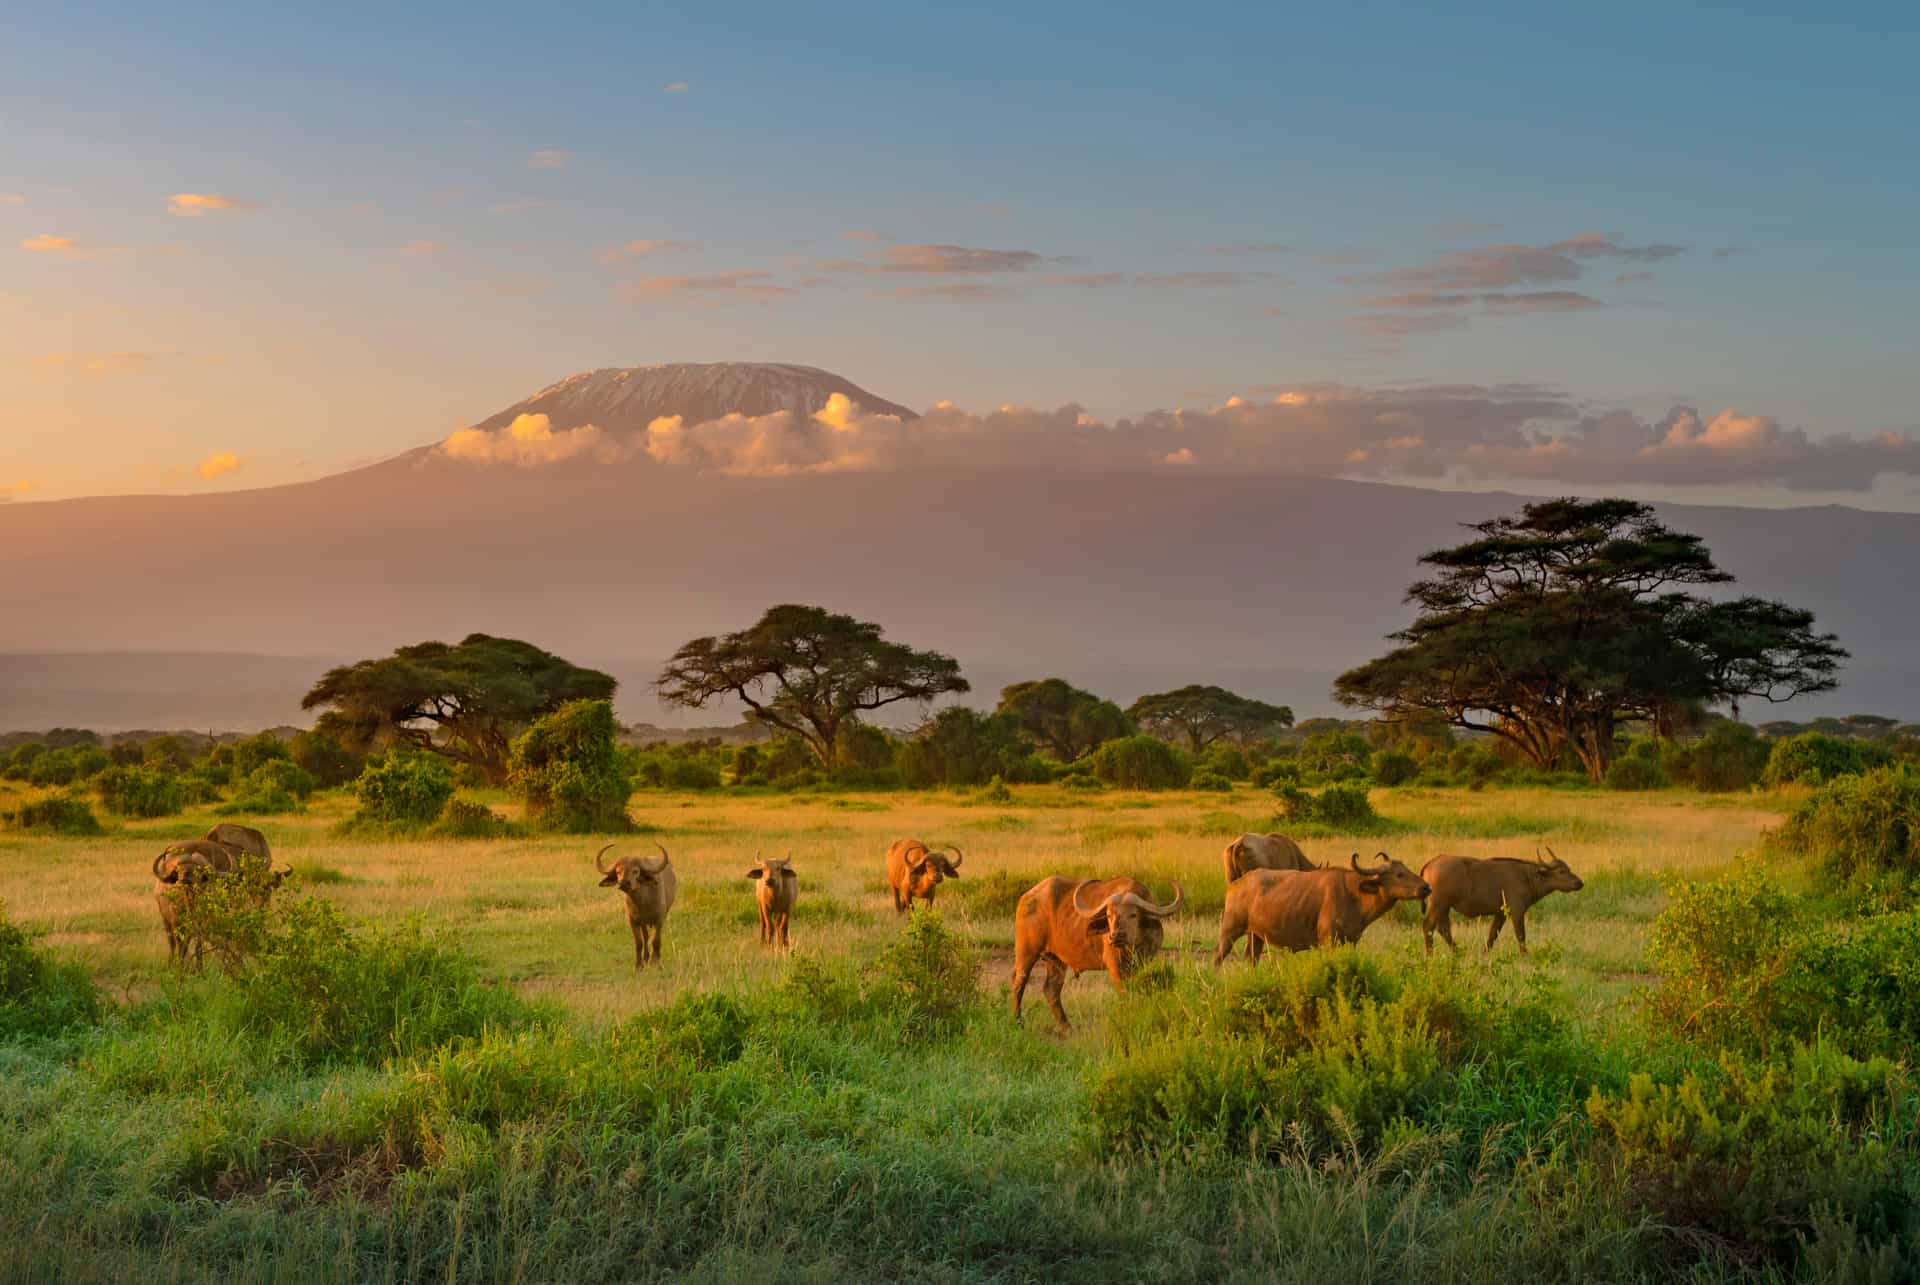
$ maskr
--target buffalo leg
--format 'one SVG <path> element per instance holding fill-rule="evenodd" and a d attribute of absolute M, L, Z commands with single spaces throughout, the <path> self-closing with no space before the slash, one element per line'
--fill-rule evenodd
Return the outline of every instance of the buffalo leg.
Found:
<path fill-rule="evenodd" d="M 1257 934 L 1252 934 L 1249 938 L 1248 958 L 1250 964 L 1257 964 L 1261 958 L 1266 944 L 1263 938 Z"/>
<path fill-rule="evenodd" d="M 1064 963 L 1049 955 L 1046 959 L 1048 973 L 1043 985 L 1043 993 L 1061 1031 L 1072 1030 L 1061 1001 L 1061 994 L 1067 978 L 1067 969 Z"/>
<path fill-rule="evenodd" d="M 645 965 L 647 957 L 647 951 L 645 937 L 645 929 L 638 925 L 633 925 L 632 932 L 634 940 L 635 966 L 637 971 Z"/>
<path fill-rule="evenodd" d="M 1494 912 L 1485 950 L 1490 953 L 1493 948 L 1498 935 L 1506 919 L 1506 910 L 1502 907 Z"/>
<path fill-rule="evenodd" d="M 1223 916 L 1217 947 L 1212 959 L 1213 966 L 1217 968 L 1228 958 L 1232 956 L 1235 947 L 1240 937 L 1245 931 L 1245 923 L 1228 916 Z"/>
<path fill-rule="evenodd" d="M 1020 1019 L 1023 996 L 1038 957 L 1022 960 L 1016 952 L 1009 985 L 1013 1018 L 1017 1023 Z"/>
<path fill-rule="evenodd" d="M 1520 911 L 1515 911 L 1512 917 L 1513 931 L 1517 941 L 1519 950 L 1523 956 L 1527 953 L 1526 937 L 1524 923 L 1524 913 Z"/>
<path fill-rule="evenodd" d="M 790 919 L 789 914 L 784 913 L 779 916 L 777 921 L 778 935 L 778 943 L 781 949 L 785 950 L 790 948 L 788 932 Z"/>

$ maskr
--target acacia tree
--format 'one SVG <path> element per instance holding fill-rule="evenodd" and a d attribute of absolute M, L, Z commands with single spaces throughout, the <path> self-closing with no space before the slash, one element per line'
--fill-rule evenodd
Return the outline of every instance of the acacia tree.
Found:
<path fill-rule="evenodd" d="M 1011 685 L 1003 690 L 995 713 L 1011 715 L 1028 735 L 1062 762 L 1072 762 L 1103 742 L 1134 734 L 1132 722 L 1116 704 L 1076 687 L 1057 677 Z"/>
<path fill-rule="evenodd" d="M 1294 724 L 1292 709 L 1244 697 L 1218 686 L 1190 685 L 1176 690 L 1139 697 L 1125 712 L 1143 729 L 1160 736 L 1184 735 L 1196 756 L 1221 737 L 1243 742 L 1263 737 Z"/>
<path fill-rule="evenodd" d="M 1842 651 L 1832 636 L 1813 632 L 1811 613 L 1751 597 L 1716 604 L 1683 589 L 1728 582 L 1699 537 L 1666 527 L 1645 504 L 1623 499 L 1564 499 L 1525 506 L 1519 514 L 1472 525 L 1477 539 L 1421 558 L 1438 573 L 1411 586 L 1407 598 L 1419 611 L 1410 627 L 1390 636 L 1402 646 L 1339 677 L 1335 693 L 1344 704 L 1382 711 L 1389 718 L 1439 715 L 1455 726 L 1492 733 L 1543 769 L 1569 750 L 1598 781 L 1612 763 L 1616 724 L 1636 717 L 1663 725 L 1690 702 L 1716 704 L 1753 696 L 1775 701 L 1833 688 Z"/>
<path fill-rule="evenodd" d="M 772 607 L 751 628 L 722 636 L 697 638 L 681 646 L 654 684 L 663 702 L 695 709 L 729 695 L 745 704 L 754 720 L 801 738 L 824 768 L 832 768 L 842 726 L 857 721 L 860 714 L 902 701 L 929 699 L 970 690 L 955 660 L 939 652 L 921 651 L 884 639 L 880 626 L 816 607 L 790 604 Z"/>
<path fill-rule="evenodd" d="M 320 721 L 347 745 L 387 739 L 473 766 L 496 784 L 506 780 L 511 742 L 524 728 L 573 700 L 610 700 L 618 683 L 609 674 L 577 666 L 528 642 L 475 633 L 455 645 L 434 641 L 398 648 L 390 657 L 370 659 L 329 670 L 303 699 L 302 709 L 329 708 Z"/>

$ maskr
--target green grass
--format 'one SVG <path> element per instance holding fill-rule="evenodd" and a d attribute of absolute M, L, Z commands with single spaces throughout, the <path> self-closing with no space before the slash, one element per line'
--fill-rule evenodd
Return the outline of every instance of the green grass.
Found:
<path fill-rule="evenodd" d="M 1522 856 L 1543 840 L 1587 879 L 1586 891 L 1544 899 L 1528 917 L 1533 956 L 1479 954 L 1485 921 L 1455 922 L 1462 952 L 1426 958 L 1412 907 L 1375 923 L 1354 955 L 1397 976 L 1513 1004 L 1548 1002 L 1565 1014 L 1580 1073 L 1518 1073 L 1532 1054 L 1454 1055 L 1451 1086 L 1371 1142 L 1308 1148 L 1281 1125 L 1259 1153 L 1196 1133 L 1166 1145 L 1122 1145 L 1098 1128 L 1088 1097 L 1102 1076 L 1166 1039 L 1215 1039 L 1224 1004 L 1279 966 L 1206 968 L 1223 897 L 1220 846 L 1273 811 L 1267 792 L 1139 794 L 1016 785 L 1011 806 L 940 792 L 846 796 L 641 793 L 621 853 L 670 849 L 681 885 L 660 967 L 636 974 L 619 895 L 597 886 L 593 840 L 538 837 L 470 841 L 354 839 L 333 832 L 351 803 L 323 794 L 300 816 L 260 819 L 280 859 L 357 926 L 414 921 L 536 1006 L 421 1053 L 311 1064 L 223 977 L 176 978 L 167 970 L 147 866 L 161 842 L 211 825 L 206 809 L 81 840 L 0 835 L 0 898 L 58 960 L 84 964 L 114 1007 L 101 1024 L 0 1046 L 0 1279 L 417 1280 L 1244 1280 L 1789 1279 L 1817 1258 L 1765 1259 L 1663 1226 L 1602 1176 L 1584 1108 L 1589 1076 L 1612 1083 L 1627 1065 L 1673 1065 L 1640 1021 L 1647 928 L 1664 903 L 1660 877 L 1725 870 L 1780 819 L 1782 799 L 1544 790 L 1374 790 L 1373 805 L 1401 829 L 1387 840 L 1335 835 L 1304 842 L 1316 861 L 1385 848 L 1415 869 L 1440 852 Z M 1034 982 L 1024 1028 L 1005 1016 L 1013 905 L 1027 886 L 1050 874 L 1138 875 L 1163 897 L 1180 880 L 1188 910 L 1170 923 L 1158 983 L 1121 997 L 1097 974 L 1067 984 L 1075 1034 L 1054 1036 Z M 963 877 L 940 888 L 942 920 L 979 957 L 980 997 L 954 1036 L 924 1042 L 873 1005 L 874 962 L 901 933 L 881 871 L 886 845 L 906 835 L 965 848 Z M 790 954 L 761 949 L 747 866 L 759 850 L 792 854 L 802 880 Z M 1837 1229 L 1812 1235 L 1835 1280 L 1865 1272 Z M 412 1011 L 372 996 L 374 1014 Z"/>

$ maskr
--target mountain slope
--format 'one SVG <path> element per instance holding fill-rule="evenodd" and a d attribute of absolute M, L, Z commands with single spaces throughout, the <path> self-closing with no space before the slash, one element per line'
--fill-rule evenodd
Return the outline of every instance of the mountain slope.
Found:
<path fill-rule="evenodd" d="M 662 364 L 630 368 L 605 368 L 571 375 L 474 426 L 487 431 L 508 426 L 521 415 L 546 414 L 553 429 L 562 430 L 592 424 L 608 432 L 638 432 L 658 417 L 679 415 L 690 425 L 732 414 L 759 416 L 784 410 L 803 416 L 820 411 L 837 392 L 872 413 L 915 419 L 915 412 L 877 396 L 832 373 L 809 366 L 772 363 L 719 362 Z"/>
<path fill-rule="evenodd" d="M 1516 495 L 1433 491 L 1315 477 L 1126 472 L 833 473 L 741 478 L 661 469 L 644 458 L 569 462 L 547 468 L 442 468 L 406 458 L 311 483 L 221 495 L 118 497 L 0 506 L 0 651 L 245 652 L 333 658 L 374 654 L 406 642 L 482 631 L 526 637 L 587 662 L 626 662 L 625 717 L 659 719 L 638 678 L 688 638 L 744 625 L 772 602 L 811 601 L 880 621 L 893 637 L 954 653 L 986 696 L 991 682 L 1058 672 L 1123 699 L 1157 687 L 1212 680 L 1310 712 L 1327 708 L 1327 677 L 1376 653 L 1408 616 L 1401 599 L 1421 552 L 1459 538 L 1459 525 L 1516 508 Z M 1920 556 L 1920 516 L 1830 509 L 1767 510 L 1661 505 L 1667 520 L 1703 536 L 1742 590 L 1805 605 L 1855 653 L 1841 691 L 1804 709 L 1920 716 L 1920 599 L 1890 589 L 1884 569 Z M 0 655 L 0 727 L 8 724 L 3 690 L 35 687 L 22 664 Z M 235 674 L 246 707 L 260 707 L 256 683 Z M 239 717 L 209 706 L 201 722 L 243 726 Z M 220 681 L 217 664 L 195 687 Z"/>

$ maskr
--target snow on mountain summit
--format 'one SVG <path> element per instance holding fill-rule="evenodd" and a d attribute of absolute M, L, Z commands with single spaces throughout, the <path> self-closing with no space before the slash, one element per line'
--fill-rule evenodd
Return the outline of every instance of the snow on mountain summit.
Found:
<path fill-rule="evenodd" d="M 690 425 L 734 414 L 761 416 L 784 410 L 807 416 L 822 410 L 834 394 L 841 394 L 869 413 L 916 419 L 916 413 L 871 393 L 830 372 L 807 366 L 777 363 L 716 362 L 663 364 L 628 368 L 606 368 L 574 374 L 473 426 L 488 431 L 508 426 L 520 415 L 546 414 L 554 431 L 592 424 L 609 433 L 639 432 L 657 417 L 679 415 Z"/>

